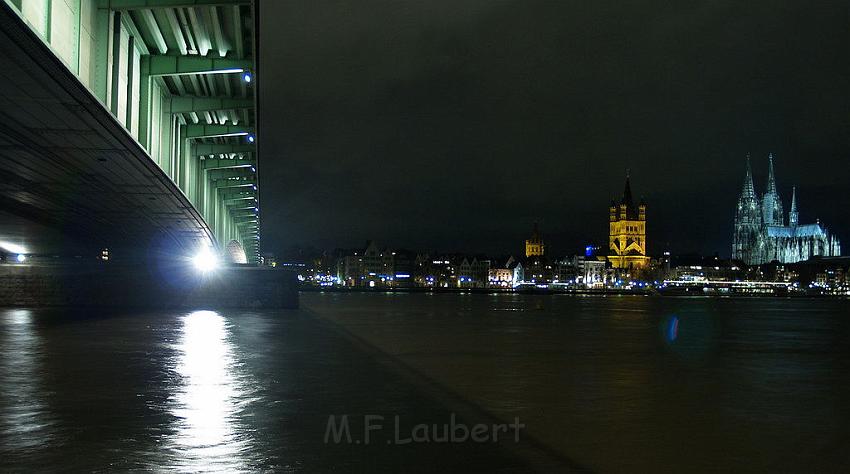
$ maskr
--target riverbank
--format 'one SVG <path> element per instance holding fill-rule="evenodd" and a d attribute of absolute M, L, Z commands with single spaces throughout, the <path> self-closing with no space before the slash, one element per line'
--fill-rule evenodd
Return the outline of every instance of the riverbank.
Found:
<path fill-rule="evenodd" d="M 348 287 L 328 287 L 302 286 L 299 291 L 306 292 L 327 292 L 350 293 L 434 293 L 457 294 L 566 294 L 603 296 L 608 295 L 629 295 L 646 296 L 654 293 L 649 290 L 611 289 L 588 289 L 532 288 L 515 289 L 509 288 L 432 288 L 412 287 L 390 288 Z"/>
<path fill-rule="evenodd" d="M 651 296 L 672 298 L 681 297 L 692 298 L 696 297 L 719 298 L 823 298 L 846 299 L 850 296 L 825 294 L 818 291 L 773 292 L 769 293 L 754 292 L 750 293 L 742 292 L 693 291 L 676 288 L 665 288 L 659 289 L 651 288 L 629 289 L 604 288 L 596 289 L 566 288 L 524 288 L 520 289 L 506 288 L 431 288 L 413 287 L 391 288 L 347 287 L 321 287 L 302 285 L 298 290 L 307 293 L 390 293 L 415 294 L 492 294 L 552 295 L 599 296 Z"/>

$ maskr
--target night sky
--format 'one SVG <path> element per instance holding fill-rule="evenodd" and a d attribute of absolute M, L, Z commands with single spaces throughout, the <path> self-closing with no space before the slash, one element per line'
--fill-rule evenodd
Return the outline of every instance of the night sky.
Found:
<path fill-rule="evenodd" d="M 294 246 L 326 248 L 362 246 L 368 238 L 393 247 L 518 255 L 534 221 L 539 221 L 551 255 L 573 254 L 591 242 L 607 242 L 608 204 L 621 194 L 626 170 L 630 168 L 633 192 L 648 201 L 648 250 L 729 255 L 734 208 L 743 179 L 746 153 L 751 152 L 757 190 L 764 191 L 768 152 L 774 152 L 779 187 L 788 212 L 792 185 L 797 185 L 801 222 L 821 219 L 850 246 L 848 178 L 850 143 L 850 16 L 847 2 L 719 1 L 538 1 L 452 0 L 264 1 L 261 6 L 261 183 L 263 251 L 281 253 Z"/>

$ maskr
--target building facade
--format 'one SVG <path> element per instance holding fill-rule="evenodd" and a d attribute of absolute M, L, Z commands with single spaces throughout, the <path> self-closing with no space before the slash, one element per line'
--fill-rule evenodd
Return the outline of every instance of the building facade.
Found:
<path fill-rule="evenodd" d="M 613 200 L 609 209 L 609 252 L 608 259 L 613 269 L 624 270 L 640 270 L 646 268 L 650 260 L 646 252 L 646 206 L 642 199 L 636 207 L 633 201 L 629 176 L 627 175 L 623 194 L 619 205 Z"/>
<path fill-rule="evenodd" d="M 776 183 L 774 171 L 773 156 L 769 154 L 769 175 L 765 193 L 759 198 L 755 191 L 749 157 L 747 159 L 745 180 L 738 200 L 734 224 L 732 251 L 732 258 L 750 265 L 757 265 L 774 261 L 785 263 L 792 263 L 805 260 L 817 256 L 840 256 L 840 242 L 837 236 L 830 234 L 827 228 L 818 221 L 813 224 L 800 224 L 797 207 L 796 188 L 793 189 L 791 206 L 786 223 L 783 205 Z"/>
<path fill-rule="evenodd" d="M 600 288 L 604 286 L 606 282 L 606 266 L 604 261 L 592 259 L 587 259 L 582 262 L 583 278 L 583 284 L 589 288 Z"/>
<path fill-rule="evenodd" d="M 512 288 L 514 285 L 514 271 L 509 268 L 491 268 L 489 272 L 489 287 L 494 288 Z"/>
<path fill-rule="evenodd" d="M 490 261 L 486 259 L 480 259 L 476 257 L 471 258 L 464 257 L 458 267 L 457 287 L 462 288 L 485 288 L 488 286 L 490 270 Z"/>

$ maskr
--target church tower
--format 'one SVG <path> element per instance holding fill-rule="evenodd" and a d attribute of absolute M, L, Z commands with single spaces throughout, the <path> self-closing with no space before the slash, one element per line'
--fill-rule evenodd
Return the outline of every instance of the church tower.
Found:
<path fill-rule="evenodd" d="M 642 199 L 638 206 L 634 205 L 630 184 L 630 178 L 627 172 L 623 196 L 618 206 L 613 200 L 609 211 L 609 254 L 608 258 L 613 268 L 620 269 L 635 270 L 642 269 L 648 266 L 650 258 L 646 256 L 646 205 Z"/>
<path fill-rule="evenodd" d="M 525 239 L 525 253 L 526 257 L 539 256 L 544 256 L 545 248 L 542 236 L 539 230 L 537 222 L 536 224 L 535 222 L 530 239 Z"/>
<path fill-rule="evenodd" d="M 760 263 L 760 248 L 762 244 L 760 237 L 762 222 L 762 209 L 754 187 L 749 154 L 747 154 L 746 163 L 746 174 L 741 193 L 739 197 L 735 217 L 732 252 L 732 258 L 750 264 Z"/>

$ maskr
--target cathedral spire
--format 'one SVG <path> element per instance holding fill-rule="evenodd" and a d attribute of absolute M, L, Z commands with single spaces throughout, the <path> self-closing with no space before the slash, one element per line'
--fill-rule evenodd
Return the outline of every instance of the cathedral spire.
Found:
<path fill-rule="evenodd" d="M 792 197 L 791 212 L 797 212 L 796 195 L 796 187 L 795 185 L 792 189 Z"/>
<path fill-rule="evenodd" d="M 789 213 L 789 225 L 794 226 L 798 225 L 799 219 L 797 208 L 796 191 L 796 186 L 794 186 L 792 192 L 792 198 L 791 209 Z"/>
<path fill-rule="evenodd" d="M 743 183 L 742 196 L 744 198 L 755 198 L 755 192 L 754 188 L 752 172 L 750 162 L 750 156 L 747 152 L 746 159 L 746 174 L 744 184 Z"/>
<path fill-rule="evenodd" d="M 772 152 L 769 156 L 769 172 L 767 188 L 762 200 L 763 216 L 764 225 L 779 226 L 783 225 L 785 214 L 784 214 L 782 202 L 777 189 L 774 170 L 773 157 Z"/>
<path fill-rule="evenodd" d="M 771 152 L 769 155 L 769 173 L 766 193 L 776 195 L 777 191 L 774 170 L 773 156 Z"/>

